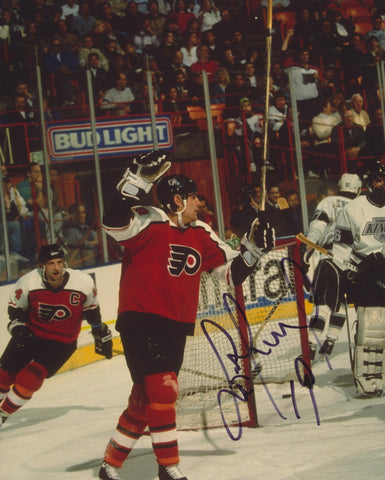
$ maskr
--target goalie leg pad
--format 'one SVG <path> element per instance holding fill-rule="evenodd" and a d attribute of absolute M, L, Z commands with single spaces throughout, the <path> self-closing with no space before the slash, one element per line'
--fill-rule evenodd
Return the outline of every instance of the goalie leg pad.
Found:
<path fill-rule="evenodd" d="M 364 394 L 375 394 L 382 393 L 385 387 L 385 382 L 384 378 L 385 370 L 385 308 L 379 307 L 359 307 L 357 310 L 357 331 L 354 355 L 354 377 L 358 392 Z"/>

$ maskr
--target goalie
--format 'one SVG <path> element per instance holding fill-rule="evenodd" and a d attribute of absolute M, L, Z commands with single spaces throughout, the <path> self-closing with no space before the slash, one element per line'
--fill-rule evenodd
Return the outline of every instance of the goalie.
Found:
<path fill-rule="evenodd" d="M 345 322 L 344 309 L 338 307 L 339 274 L 327 256 L 322 254 L 314 273 L 313 284 L 313 299 L 314 305 L 311 313 L 309 326 L 314 335 L 315 340 L 311 339 L 310 346 L 311 359 L 315 361 L 319 338 L 326 333 L 326 337 L 319 351 L 320 354 L 331 355 L 335 342 L 339 339 L 339 334 Z M 333 242 L 335 226 L 338 213 L 355 198 L 361 193 L 362 182 L 357 174 L 344 173 L 341 177 L 338 184 L 338 194 L 325 197 L 318 205 L 314 213 L 307 235 L 308 239 L 331 252 Z M 305 263 L 308 263 L 313 250 L 309 250 L 304 254 Z"/>
<path fill-rule="evenodd" d="M 112 204 L 104 213 L 103 228 L 124 247 L 116 328 L 120 334 L 126 360 L 133 382 L 127 408 L 122 412 L 115 430 L 106 448 L 99 476 L 103 480 L 119 480 L 119 469 L 146 428 L 149 427 L 153 449 L 159 468 L 159 480 L 187 480 L 179 469 L 179 457 L 176 431 L 175 404 L 178 393 L 178 375 L 183 359 L 186 337 L 193 334 L 199 294 L 200 276 L 203 271 L 209 271 L 236 285 L 242 283 L 258 264 L 262 256 L 274 247 L 274 231 L 263 218 L 256 219 L 250 232 L 243 237 L 239 251 L 234 251 L 220 239 L 208 225 L 198 219 L 200 202 L 197 195 L 197 187 L 192 179 L 180 174 L 167 176 L 160 180 L 157 187 L 157 195 L 162 208 L 141 205 L 144 194 L 149 192 L 154 183 L 170 168 L 171 164 L 166 155 L 158 150 L 135 158 L 117 186 L 118 193 Z"/>
<path fill-rule="evenodd" d="M 339 268 L 344 271 L 343 275 L 348 281 L 348 289 L 351 293 L 354 304 L 357 311 L 357 331 L 355 337 L 353 374 L 358 393 L 371 395 L 382 394 L 385 386 L 384 376 L 385 372 L 385 260 L 384 256 L 385 236 L 385 159 L 375 163 L 368 177 L 368 195 L 360 197 L 354 200 L 341 211 L 337 219 L 333 248 L 334 259 Z"/>

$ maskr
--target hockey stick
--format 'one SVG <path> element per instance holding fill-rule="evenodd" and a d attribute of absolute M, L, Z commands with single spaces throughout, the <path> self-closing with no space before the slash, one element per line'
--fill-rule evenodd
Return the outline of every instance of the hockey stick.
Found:
<path fill-rule="evenodd" d="M 316 244 L 307 238 L 303 233 L 296 234 L 296 238 L 301 242 L 305 244 L 311 248 L 332 258 L 333 254 L 324 248 Z"/>
<path fill-rule="evenodd" d="M 266 178 L 268 143 L 268 118 L 269 104 L 270 82 L 271 56 L 272 50 L 272 12 L 273 0 L 267 0 L 266 25 L 266 71 L 265 94 L 264 119 L 264 131 L 262 159 L 263 162 L 261 170 L 261 206 L 260 210 L 264 212 L 265 208 L 266 182 Z"/>
<path fill-rule="evenodd" d="M 347 330 L 348 336 L 348 340 L 349 354 L 351 369 L 354 374 L 354 363 L 352 350 L 351 343 L 351 339 L 350 326 L 348 312 L 347 296 L 345 292 L 344 294 L 344 301 L 346 320 Z"/>

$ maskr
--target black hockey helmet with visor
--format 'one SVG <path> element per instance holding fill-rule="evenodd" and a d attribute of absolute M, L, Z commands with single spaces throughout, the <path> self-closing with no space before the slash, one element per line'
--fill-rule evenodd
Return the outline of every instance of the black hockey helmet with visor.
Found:
<path fill-rule="evenodd" d="M 190 178 L 182 174 L 177 174 L 164 177 L 160 181 L 157 188 L 157 195 L 162 207 L 176 213 L 178 207 L 174 201 L 174 196 L 179 195 L 182 200 L 186 200 L 190 194 L 197 194 L 197 187 L 195 182 Z"/>
<path fill-rule="evenodd" d="M 381 207 L 385 205 L 385 159 L 381 159 L 376 161 L 368 175 L 368 187 L 369 193 L 368 197 L 372 202 Z"/>

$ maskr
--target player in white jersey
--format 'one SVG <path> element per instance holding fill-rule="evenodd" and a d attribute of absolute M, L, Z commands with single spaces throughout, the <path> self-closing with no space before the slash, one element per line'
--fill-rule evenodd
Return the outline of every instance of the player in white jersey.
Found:
<path fill-rule="evenodd" d="M 111 333 L 106 324 L 102 324 L 95 285 L 90 275 L 80 271 L 65 268 L 64 250 L 56 244 L 42 246 L 39 258 L 39 267 L 26 274 L 19 279 L 11 293 L 8 307 L 9 323 L 8 328 L 11 338 L 0 360 L 0 425 L 12 414 L 22 407 L 42 385 L 45 379 L 54 375 L 76 350 L 82 319 L 85 318 L 91 325 L 95 341 L 95 352 L 108 358 L 112 358 L 112 346 Z"/>
<path fill-rule="evenodd" d="M 120 334 L 126 360 L 133 382 L 127 408 L 122 412 L 115 430 L 106 448 L 99 476 L 103 480 L 118 480 L 120 468 L 147 426 L 150 431 L 153 449 L 159 468 L 159 480 L 187 480 L 179 468 L 179 454 L 176 430 L 176 417 L 175 404 L 178 393 L 178 374 L 182 364 L 185 345 L 187 335 L 193 335 L 199 296 L 200 276 L 203 271 L 216 273 L 232 285 L 239 285 L 258 265 L 262 256 L 274 246 L 274 231 L 267 222 L 257 218 L 250 231 L 242 239 L 239 251 L 234 251 L 214 233 L 210 226 L 198 219 L 200 203 L 195 182 L 184 175 L 170 175 L 161 179 L 157 187 L 157 195 L 162 208 L 140 205 L 144 194 L 149 192 L 153 184 L 172 166 L 164 153 L 157 151 L 135 158 L 117 186 L 118 194 L 111 207 L 106 210 L 103 219 L 103 228 L 124 247 L 120 286 L 118 316 L 116 327 Z"/>
<path fill-rule="evenodd" d="M 357 311 L 357 331 L 355 338 L 353 374 L 358 392 L 364 394 L 382 394 L 385 386 L 384 378 L 385 368 L 385 220 L 385 159 L 375 163 L 368 177 L 368 195 L 359 197 L 347 205 L 340 213 L 337 219 L 333 247 L 333 260 L 343 272 L 343 276 L 348 283 L 349 301 L 353 301 Z"/>
<path fill-rule="evenodd" d="M 314 335 L 310 336 L 310 348 L 312 361 L 315 359 L 316 353 L 321 336 L 326 332 L 326 337 L 319 351 L 320 354 L 331 355 L 335 341 L 339 339 L 339 334 L 345 322 L 345 311 L 341 308 L 337 311 L 331 311 L 324 298 L 325 283 L 327 280 L 329 265 L 324 263 L 328 261 L 326 255 L 321 255 L 320 260 L 317 266 L 314 274 L 313 289 L 313 298 L 314 304 L 310 318 L 310 328 Z M 307 234 L 308 239 L 317 244 L 330 251 L 332 247 L 337 216 L 341 210 L 360 194 L 362 183 L 358 175 L 354 174 L 344 173 L 341 177 L 338 184 L 338 194 L 334 196 L 329 196 L 323 199 L 318 205 L 309 226 L 309 230 Z"/>

